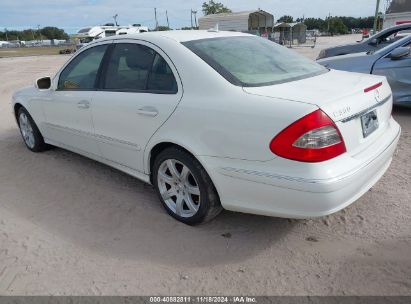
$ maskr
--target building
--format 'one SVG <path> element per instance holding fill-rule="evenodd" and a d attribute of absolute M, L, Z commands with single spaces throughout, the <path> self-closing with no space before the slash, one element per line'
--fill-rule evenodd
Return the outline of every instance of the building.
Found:
<path fill-rule="evenodd" d="M 302 44 L 306 42 L 307 30 L 307 26 L 303 23 L 299 22 L 295 23 L 287 23 L 281 22 L 274 25 L 273 40 L 278 43 L 283 45 Z"/>
<path fill-rule="evenodd" d="M 204 16 L 199 18 L 199 30 L 207 30 L 215 27 L 218 23 L 219 30 L 228 31 L 249 32 L 265 35 L 265 33 L 271 32 L 273 28 L 274 24 L 274 16 L 271 14 L 262 10 L 255 10 L 251 11 L 248 11 L 232 13 L 227 13 L 215 14 Z"/>
<path fill-rule="evenodd" d="M 392 0 L 385 14 L 383 28 L 388 28 L 397 25 L 405 23 L 411 23 L 411 0 Z"/>

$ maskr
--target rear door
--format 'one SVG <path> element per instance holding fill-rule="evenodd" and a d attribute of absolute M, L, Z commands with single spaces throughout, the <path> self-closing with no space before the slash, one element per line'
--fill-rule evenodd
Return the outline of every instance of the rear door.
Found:
<path fill-rule="evenodd" d="M 99 91 L 95 95 L 92 102 L 92 113 L 96 137 L 104 157 L 111 161 L 129 168 L 143 172 L 143 157 L 144 149 L 150 138 L 163 123 L 167 120 L 174 110 L 182 97 L 182 87 L 176 70 L 172 62 L 164 52 L 157 47 L 147 42 L 136 40 L 126 40 L 118 40 L 112 45 L 108 59 L 102 74 Z"/>
<path fill-rule="evenodd" d="M 378 60 L 375 64 L 373 68 L 372 74 L 386 76 L 389 83 L 392 89 L 395 102 L 399 103 L 406 102 L 411 102 L 411 55 L 402 58 L 397 60 L 392 60 L 390 57 L 390 53 Z M 402 47 L 411 47 L 411 43 L 409 42 Z"/>

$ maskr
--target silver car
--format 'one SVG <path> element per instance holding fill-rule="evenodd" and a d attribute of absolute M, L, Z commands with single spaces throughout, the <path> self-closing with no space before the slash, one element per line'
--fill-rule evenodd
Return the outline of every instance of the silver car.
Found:
<path fill-rule="evenodd" d="M 373 51 L 332 57 L 318 60 L 317 62 L 328 68 L 347 71 L 356 72 L 386 76 L 393 92 L 394 104 L 411 106 L 411 58 L 410 54 L 411 42 L 411 36 L 406 36 L 398 41 L 379 50 L 374 52 Z"/>
<path fill-rule="evenodd" d="M 324 59 L 330 57 L 363 52 L 372 51 L 376 51 L 396 42 L 400 39 L 405 35 L 409 34 L 411 30 L 411 24 L 402 24 L 384 30 L 374 35 L 367 39 L 350 44 L 342 45 L 337 46 L 325 49 L 320 52 L 317 59 Z"/>

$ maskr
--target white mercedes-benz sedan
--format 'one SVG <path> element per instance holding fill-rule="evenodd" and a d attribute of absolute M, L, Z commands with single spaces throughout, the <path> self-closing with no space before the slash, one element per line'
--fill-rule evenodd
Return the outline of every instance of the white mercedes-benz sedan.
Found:
<path fill-rule="evenodd" d="M 296 218 L 323 216 L 333 213 L 351 204 L 375 184 L 389 167 L 400 135 L 400 127 L 392 117 L 392 94 L 385 77 L 330 70 L 266 39 L 242 33 L 210 31 L 171 31 L 111 37 L 88 44 L 75 54 L 54 76 L 37 79 L 35 86 L 22 89 L 13 95 L 13 110 L 25 144 L 31 151 L 39 152 L 51 145 L 73 151 L 123 171 L 154 186 L 163 205 L 170 215 L 186 224 L 196 224 L 212 219 L 223 209 L 263 215 Z"/>

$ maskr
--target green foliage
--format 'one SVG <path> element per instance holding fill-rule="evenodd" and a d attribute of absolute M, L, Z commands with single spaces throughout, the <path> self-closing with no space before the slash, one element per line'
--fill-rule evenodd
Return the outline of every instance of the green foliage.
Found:
<path fill-rule="evenodd" d="M 197 30 L 200 28 L 198 27 L 192 27 L 194 28 L 188 27 L 182 27 L 181 30 Z"/>
<path fill-rule="evenodd" d="M 63 29 L 60 29 L 56 27 L 45 27 L 40 30 L 41 34 L 42 35 L 48 39 L 62 39 L 66 40 L 70 38 L 69 37 L 65 32 Z"/>
<path fill-rule="evenodd" d="M 65 40 L 69 39 L 69 37 L 64 30 L 54 27 L 45 27 L 39 30 L 35 29 L 28 29 L 20 31 L 13 30 L 9 31 L 6 28 L 4 31 L 0 31 L 0 40 L 20 40 L 24 41 L 35 40 L 41 40 L 56 39 Z M 5 34 L 7 30 L 7 35 Z"/>
<path fill-rule="evenodd" d="M 329 27 L 328 31 L 331 35 L 338 34 L 345 34 L 348 32 L 348 28 L 347 27 L 344 23 L 342 19 L 339 17 L 330 17 L 332 18 L 328 18 L 327 21 L 329 23 Z"/>
<path fill-rule="evenodd" d="M 167 31 L 172 30 L 167 26 L 159 26 L 154 30 L 159 31 Z"/>
<path fill-rule="evenodd" d="M 307 18 L 303 21 L 307 28 L 308 30 L 317 29 L 321 30 L 322 31 L 326 31 L 327 29 L 327 22 L 324 20 L 320 18 Z"/>
<path fill-rule="evenodd" d="M 203 3 L 202 8 L 204 15 L 216 14 L 225 13 L 230 13 L 232 12 L 229 8 L 225 7 L 222 3 L 216 2 L 215 2 L 212 0 L 210 0 L 208 3 L 206 2 Z"/>
<path fill-rule="evenodd" d="M 306 18 L 301 22 L 304 22 L 309 30 L 318 29 L 325 32 L 328 31 L 328 21 L 330 21 L 330 31 L 332 34 L 341 33 L 345 33 L 349 30 L 354 29 L 373 28 L 374 17 L 367 17 L 363 18 L 363 17 L 358 18 L 350 17 L 332 17 L 325 20 L 318 18 Z M 345 29 L 341 24 L 341 22 L 346 27 Z"/>
<path fill-rule="evenodd" d="M 280 17 L 277 22 L 292 23 L 293 21 L 293 17 L 288 15 L 283 15 L 285 16 Z"/>

